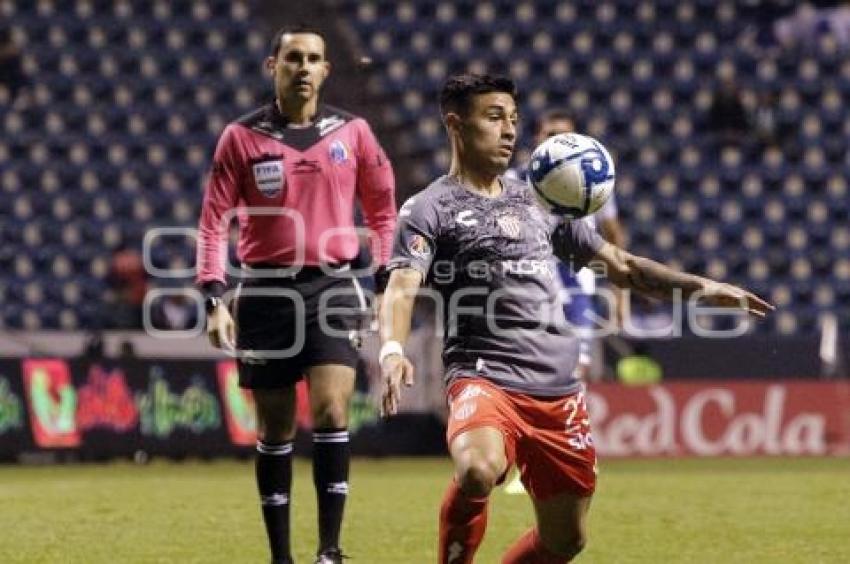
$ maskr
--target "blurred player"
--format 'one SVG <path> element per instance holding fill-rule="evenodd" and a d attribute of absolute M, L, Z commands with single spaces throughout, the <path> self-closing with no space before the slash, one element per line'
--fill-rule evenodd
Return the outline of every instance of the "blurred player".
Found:
<path fill-rule="evenodd" d="M 537 525 L 512 544 L 502 563 L 566 563 L 586 545 L 585 519 L 596 482 L 596 460 L 582 389 L 574 374 L 578 356 L 578 341 L 566 325 L 558 293 L 561 287 L 554 265 L 555 255 L 578 268 L 593 259 L 603 262 L 613 283 L 658 297 L 671 298 L 678 289 L 687 297 L 698 293 L 708 305 L 741 308 L 761 317 L 773 307 L 743 289 L 680 272 L 610 245 L 582 221 L 559 221 L 539 207 L 525 184 L 504 176 L 515 146 L 517 113 L 514 83 L 508 79 L 481 75 L 463 75 L 448 79 L 440 94 L 440 107 L 452 150 L 451 170 L 405 203 L 400 212 L 388 284 L 381 313 L 382 348 L 379 356 L 384 383 L 383 410 L 386 415 L 396 413 L 402 385 L 413 382 L 413 367 L 404 355 L 403 344 L 408 336 L 414 297 L 423 281 L 428 281 L 438 290 L 446 307 L 444 357 L 450 415 L 446 437 L 456 473 L 445 495 L 440 512 L 439 563 L 448 564 L 470 563 L 486 529 L 488 495 L 516 462 L 535 506 Z"/>
<path fill-rule="evenodd" d="M 321 34 L 301 28 L 279 31 L 264 66 L 274 82 L 275 100 L 227 126 L 219 140 L 201 214 L 198 250 L 200 284 L 207 297 L 208 334 L 214 346 L 237 351 L 240 385 L 253 391 L 258 417 L 256 475 L 273 563 L 290 563 L 290 505 L 293 439 L 296 432 L 294 385 L 307 374 L 313 422 L 313 475 L 318 499 L 319 525 L 318 563 L 342 562 L 339 539 L 349 473 L 348 404 L 354 386 L 359 327 L 366 308 L 363 292 L 351 274 L 351 262 L 358 253 L 358 239 L 353 222 L 354 199 L 359 197 L 369 227 L 377 233 L 381 244 L 376 259 L 384 265 L 389 256 L 395 219 L 394 182 L 390 164 L 365 120 L 319 102 L 319 91 L 330 70 Z M 234 320 L 221 299 L 225 292 L 226 218 L 238 208 L 240 234 L 238 253 L 243 266 L 242 279 L 233 302 Z M 380 268 L 375 280 L 380 291 L 385 281 Z"/>
<path fill-rule="evenodd" d="M 593 296 L 596 292 L 596 279 L 592 269 L 583 269 L 576 273 L 559 262 L 559 270 L 563 283 L 570 292 L 570 300 L 566 307 L 567 320 L 576 327 L 580 337 L 580 350 L 577 371 L 579 377 L 585 379 L 589 376 L 592 360 L 592 341 L 583 334 L 592 328 Z M 621 248 L 625 248 L 625 234 L 618 216 L 615 192 L 596 213 L 582 218 L 591 228 L 597 230 L 607 242 Z M 564 109 L 554 108 L 543 113 L 535 125 L 534 145 L 538 146 L 549 137 L 578 131 L 572 113 Z M 613 313 L 617 326 L 621 326 L 625 312 L 626 293 L 616 288 Z M 527 167 L 520 169 L 509 169 L 506 175 L 527 181 Z"/>

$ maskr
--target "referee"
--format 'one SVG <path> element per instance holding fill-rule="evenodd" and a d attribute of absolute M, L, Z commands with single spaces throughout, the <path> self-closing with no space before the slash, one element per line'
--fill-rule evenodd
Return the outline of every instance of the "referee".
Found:
<path fill-rule="evenodd" d="M 198 244 L 198 282 L 205 296 L 209 338 L 214 346 L 236 352 L 241 386 L 253 390 L 258 419 L 256 476 L 273 564 L 290 563 L 290 511 L 293 441 L 295 434 L 295 385 L 304 375 L 308 378 L 313 422 L 313 476 L 318 500 L 319 542 L 316 564 L 342 562 L 339 540 L 349 474 L 348 403 L 354 387 L 359 328 L 367 313 L 367 304 L 350 265 L 360 249 L 353 221 L 355 200 L 359 200 L 370 230 L 376 235 L 376 291 L 382 291 L 396 217 L 392 167 L 365 120 L 319 102 L 320 89 L 330 70 L 322 35 L 308 28 L 283 28 L 275 36 L 264 67 L 274 82 L 275 100 L 226 126 L 218 142 L 202 206 Z M 235 215 L 239 226 L 238 257 L 242 264 L 240 283 L 229 306 L 224 303 L 227 226 Z"/>

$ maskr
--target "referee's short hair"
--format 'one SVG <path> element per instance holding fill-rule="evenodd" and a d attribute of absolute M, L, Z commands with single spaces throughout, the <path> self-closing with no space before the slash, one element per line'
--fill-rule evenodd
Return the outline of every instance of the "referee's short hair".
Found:
<path fill-rule="evenodd" d="M 449 112 L 464 116 L 469 112 L 472 97 L 477 95 L 498 92 L 506 93 L 517 99 L 517 89 L 513 80 L 507 77 L 487 74 L 469 74 L 452 75 L 444 84 L 439 95 L 439 103 L 441 114 L 445 117 Z"/>
<path fill-rule="evenodd" d="M 313 34 L 323 38 L 324 40 L 324 34 L 319 29 L 303 24 L 296 24 L 282 27 L 276 32 L 270 44 L 270 56 L 276 58 L 279 53 L 282 39 L 284 35 L 299 34 Z"/>

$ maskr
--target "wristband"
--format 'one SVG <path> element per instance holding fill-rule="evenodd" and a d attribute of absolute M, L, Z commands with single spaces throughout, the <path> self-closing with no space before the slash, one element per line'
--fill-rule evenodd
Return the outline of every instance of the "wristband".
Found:
<path fill-rule="evenodd" d="M 214 296 L 208 296 L 204 302 L 206 312 L 209 316 L 222 302 L 222 298 Z"/>
<path fill-rule="evenodd" d="M 210 281 L 201 283 L 200 288 L 202 294 L 205 298 L 213 297 L 220 298 L 225 292 L 226 286 L 223 282 L 219 281 Z"/>
<path fill-rule="evenodd" d="M 403 348 L 400 342 L 393 340 L 391 340 L 384 343 L 381 348 L 379 354 L 379 365 L 382 364 L 386 357 L 392 354 L 400 354 L 403 358 L 404 354 Z"/>

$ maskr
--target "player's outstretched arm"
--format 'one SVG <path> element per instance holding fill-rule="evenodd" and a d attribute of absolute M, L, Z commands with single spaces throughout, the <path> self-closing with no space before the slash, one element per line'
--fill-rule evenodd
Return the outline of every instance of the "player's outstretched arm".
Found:
<path fill-rule="evenodd" d="M 597 253 L 595 259 L 602 261 L 612 282 L 620 287 L 628 288 L 652 297 L 663 299 L 672 299 L 678 289 L 684 298 L 696 297 L 708 305 L 728 308 L 741 309 L 761 318 L 776 308 L 750 292 L 732 285 L 677 271 L 650 259 L 633 255 L 613 245 L 605 243 Z"/>
<path fill-rule="evenodd" d="M 617 216 L 615 215 L 599 219 L 599 232 L 606 241 L 619 248 L 624 248 L 626 243 L 625 231 Z M 618 288 L 615 292 L 615 306 L 616 322 L 618 327 L 622 327 L 627 310 L 627 293 L 622 289 Z"/>
<path fill-rule="evenodd" d="M 383 298 L 383 304 L 380 310 L 380 331 L 382 344 L 379 360 L 381 369 L 383 390 L 381 411 L 383 416 L 389 416 L 397 413 L 400 399 L 402 382 L 407 386 L 411 386 L 414 381 L 413 376 L 414 370 L 412 365 L 404 355 L 403 347 L 408 337 L 410 331 L 414 302 L 423 277 L 419 271 L 413 268 L 400 268 L 392 271 Z"/>

